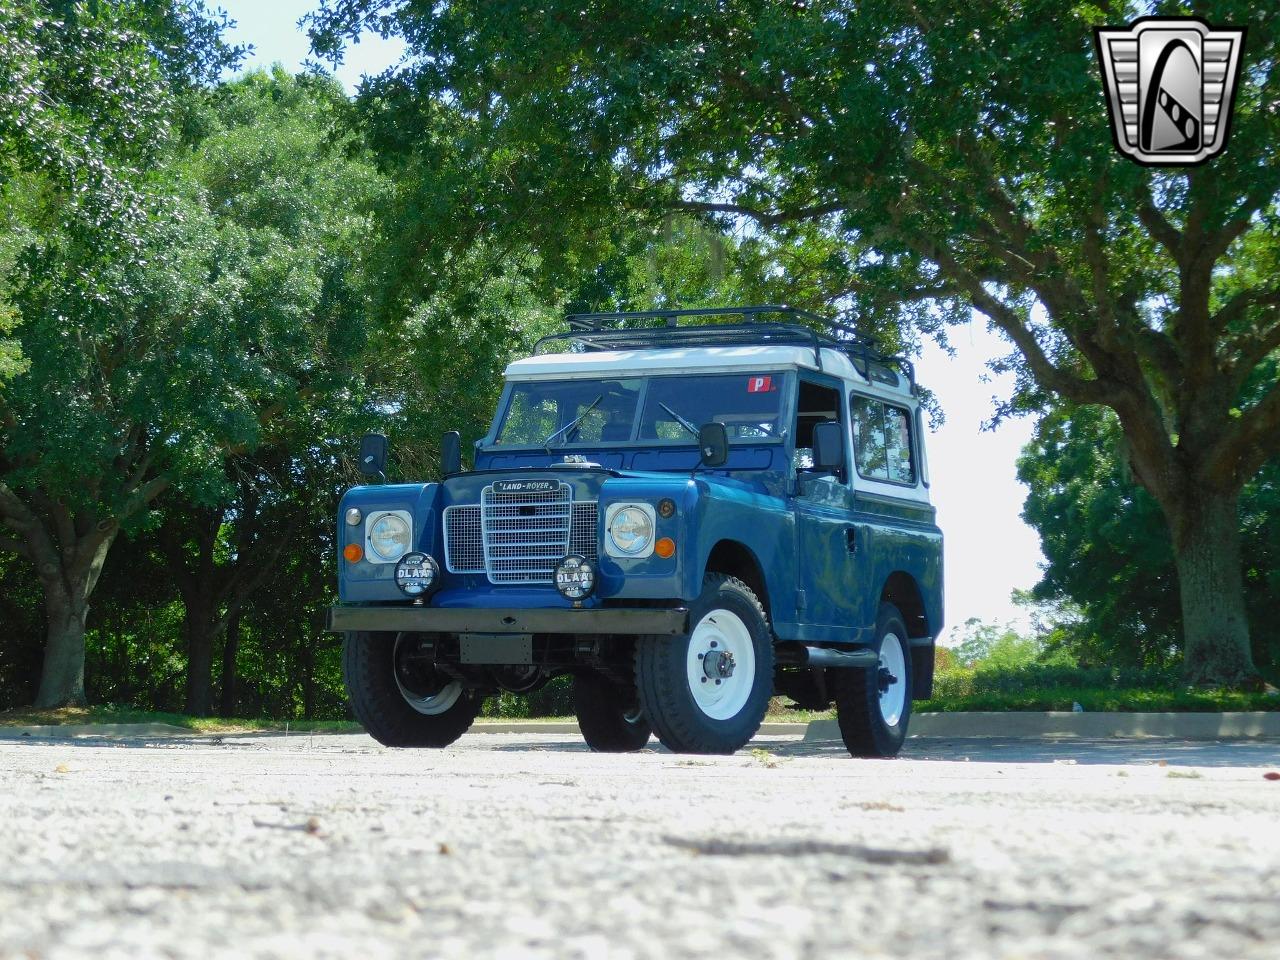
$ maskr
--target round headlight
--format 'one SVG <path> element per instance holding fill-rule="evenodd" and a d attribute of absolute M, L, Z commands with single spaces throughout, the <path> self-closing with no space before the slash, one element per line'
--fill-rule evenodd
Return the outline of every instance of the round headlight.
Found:
<path fill-rule="evenodd" d="M 558 562 L 555 571 L 555 586 L 562 596 L 572 601 L 581 601 L 592 594 L 595 584 L 595 571 L 592 562 L 580 555 L 569 555 Z"/>
<path fill-rule="evenodd" d="M 410 527 L 401 517 L 391 514 L 385 514 L 374 521 L 369 532 L 369 545 L 372 552 L 383 562 L 396 561 L 410 549 Z"/>
<path fill-rule="evenodd" d="M 642 554 L 651 547 L 654 535 L 654 522 L 652 513 L 638 505 L 628 505 L 616 510 L 611 516 L 608 527 L 608 534 L 612 544 L 621 555 L 630 556 Z"/>
<path fill-rule="evenodd" d="M 352 507 L 347 510 L 345 514 L 345 518 L 348 525 L 353 526 L 358 526 L 363 519 L 363 515 L 359 508 Z"/>
<path fill-rule="evenodd" d="M 407 596 L 414 597 L 423 596 L 431 590 L 438 580 L 439 567 L 432 556 L 419 552 L 412 552 L 404 555 L 397 564 L 394 573 L 396 586 Z"/>

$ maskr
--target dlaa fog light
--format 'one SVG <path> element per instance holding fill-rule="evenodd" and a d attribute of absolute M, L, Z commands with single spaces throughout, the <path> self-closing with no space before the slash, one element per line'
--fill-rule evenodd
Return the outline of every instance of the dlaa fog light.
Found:
<path fill-rule="evenodd" d="M 435 586 L 439 578 L 439 567 L 432 556 L 419 552 L 411 552 L 404 555 L 398 562 L 394 571 L 395 583 L 402 593 L 410 597 L 423 597 Z"/>
<path fill-rule="evenodd" d="M 596 574 L 592 562 L 580 555 L 568 555 L 558 562 L 554 574 L 556 589 L 568 600 L 578 602 L 590 596 L 594 589 Z"/>

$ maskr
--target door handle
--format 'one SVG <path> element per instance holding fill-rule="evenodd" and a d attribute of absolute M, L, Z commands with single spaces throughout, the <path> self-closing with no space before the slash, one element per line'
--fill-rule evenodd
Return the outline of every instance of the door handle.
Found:
<path fill-rule="evenodd" d="M 846 543 L 848 552 L 852 555 L 857 554 L 857 529 L 854 527 L 848 527 L 846 530 Z"/>

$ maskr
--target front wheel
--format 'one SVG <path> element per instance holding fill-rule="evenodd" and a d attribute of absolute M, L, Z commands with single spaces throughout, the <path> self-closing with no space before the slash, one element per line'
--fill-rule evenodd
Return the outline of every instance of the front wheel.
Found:
<path fill-rule="evenodd" d="M 469 729 L 480 709 L 481 700 L 474 692 L 463 689 L 461 683 L 438 672 L 433 664 L 416 656 L 416 642 L 407 634 L 355 632 L 345 634 L 343 645 L 343 678 L 353 712 L 357 720 L 372 737 L 384 745 L 395 747 L 442 747 L 451 744 Z"/>
<path fill-rule="evenodd" d="M 736 578 L 717 574 L 707 575 L 701 595 L 690 607 L 690 633 L 680 638 L 645 637 L 636 644 L 636 682 L 641 707 L 662 744 L 675 753 L 731 754 L 746 744 L 759 731 L 772 691 L 774 664 L 772 639 L 762 606 L 750 587 Z"/>
<path fill-rule="evenodd" d="M 879 609 L 875 646 L 878 653 L 877 667 L 869 669 L 836 669 L 831 671 L 838 724 L 846 747 L 854 757 L 886 758 L 896 756 L 905 742 L 912 702 L 911 661 L 908 636 L 901 613 L 892 604 L 884 603 Z"/>

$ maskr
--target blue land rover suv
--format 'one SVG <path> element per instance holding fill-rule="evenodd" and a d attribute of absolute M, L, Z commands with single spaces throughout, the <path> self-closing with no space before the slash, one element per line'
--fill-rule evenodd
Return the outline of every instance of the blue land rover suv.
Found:
<path fill-rule="evenodd" d="M 443 480 L 430 483 L 371 483 L 346 491 L 338 515 L 339 604 L 329 612 L 329 629 L 344 634 L 343 673 L 355 717 L 386 745 L 437 747 L 451 743 L 470 727 L 486 695 L 531 692 L 558 675 L 572 674 L 576 714 L 587 745 L 598 751 L 636 751 L 654 735 L 675 753 L 732 753 L 755 735 L 775 692 L 811 710 L 835 705 L 844 742 L 855 756 L 892 756 L 902 748 L 914 699 L 931 695 L 935 640 L 942 626 L 942 537 L 935 522 L 916 386 L 910 362 L 881 355 L 844 327 L 793 307 L 751 307 L 569 316 L 568 331 L 543 338 L 532 357 L 511 363 L 492 427 L 476 445 L 473 470 L 463 470 L 457 433 L 445 435 Z M 361 469 L 381 477 L 387 454 L 386 438 L 371 434 L 361 446 Z"/>

